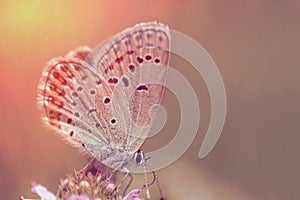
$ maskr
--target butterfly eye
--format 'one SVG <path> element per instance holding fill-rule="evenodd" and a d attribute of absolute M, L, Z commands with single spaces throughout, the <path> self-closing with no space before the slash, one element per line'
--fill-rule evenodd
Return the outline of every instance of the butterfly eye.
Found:
<path fill-rule="evenodd" d="M 144 153 L 140 150 L 137 150 L 134 155 L 134 162 L 137 164 L 141 164 L 144 160 L 145 162 L 145 157 Z"/>

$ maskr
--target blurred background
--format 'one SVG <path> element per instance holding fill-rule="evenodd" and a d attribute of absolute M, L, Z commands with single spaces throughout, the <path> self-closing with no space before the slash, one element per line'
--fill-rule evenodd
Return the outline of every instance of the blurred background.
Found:
<path fill-rule="evenodd" d="M 198 152 L 207 129 L 210 117 L 210 98 L 203 80 L 188 63 L 172 58 L 171 64 L 186 76 L 196 91 L 201 111 L 201 119 L 198 134 L 193 143 L 180 159 L 171 165 L 157 172 L 164 192 L 168 199 L 239 200 L 280 200 L 284 199 L 295 200 L 300 198 L 300 172 L 300 159 L 298 155 L 300 148 L 299 122 L 300 100 L 299 80 L 300 76 L 300 62 L 299 58 L 300 46 L 300 2 L 296 0 L 276 1 L 243 0 L 217 1 L 206 0 L 140 1 L 71 1 L 67 0 L 35 1 L 14 1 L 2 0 L 0 8 L 0 136 L 0 187 L 1 199 L 18 199 L 21 195 L 34 198 L 30 191 L 30 184 L 33 180 L 46 186 L 50 190 L 55 192 L 60 179 L 75 169 L 81 169 L 88 160 L 75 149 L 64 143 L 58 135 L 44 126 L 40 120 L 41 112 L 36 109 L 37 86 L 43 67 L 53 57 L 63 55 L 80 45 L 88 45 L 93 48 L 107 38 L 139 22 L 156 20 L 166 24 L 172 29 L 182 32 L 193 38 L 205 48 L 218 66 L 226 87 L 228 106 L 227 116 L 222 135 L 212 152 L 201 161 L 198 157 Z M 178 104 L 174 95 L 167 91 L 163 103 L 168 113 L 168 119 L 162 132 L 146 141 L 143 148 L 146 152 L 163 146 L 170 141 L 176 132 L 180 118 Z"/>

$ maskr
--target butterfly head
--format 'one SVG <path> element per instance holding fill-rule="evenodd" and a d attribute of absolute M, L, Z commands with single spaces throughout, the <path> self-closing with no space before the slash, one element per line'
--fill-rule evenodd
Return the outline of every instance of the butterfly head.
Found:
<path fill-rule="evenodd" d="M 146 162 L 148 158 L 146 158 L 144 152 L 139 149 L 135 152 L 134 157 L 133 159 L 135 164 L 138 165 L 144 165 Z"/>

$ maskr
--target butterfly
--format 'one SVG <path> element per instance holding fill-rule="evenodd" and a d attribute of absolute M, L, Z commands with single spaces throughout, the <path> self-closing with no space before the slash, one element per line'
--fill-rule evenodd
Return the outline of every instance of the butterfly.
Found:
<path fill-rule="evenodd" d="M 123 170 L 136 154 L 147 137 L 156 114 L 155 106 L 160 104 L 164 93 L 164 84 L 166 80 L 167 68 L 169 62 L 170 34 L 169 29 L 166 25 L 155 22 L 147 22 L 138 24 L 123 31 L 106 40 L 100 47 L 93 50 L 86 46 L 82 46 L 63 57 L 56 57 L 49 61 L 43 71 L 39 82 L 37 103 L 39 109 L 43 110 L 43 121 L 57 132 L 66 140 L 102 163 L 114 169 Z"/>

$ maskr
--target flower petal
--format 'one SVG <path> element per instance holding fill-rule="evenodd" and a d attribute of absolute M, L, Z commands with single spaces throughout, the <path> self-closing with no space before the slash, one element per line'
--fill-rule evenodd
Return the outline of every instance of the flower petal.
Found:
<path fill-rule="evenodd" d="M 38 195 L 39 197 L 40 195 L 41 200 L 56 200 L 56 196 L 51 192 L 50 192 L 43 186 L 42 185 L 33 183 L 32 188 L 31 187 L 32 192 Z"/>
<path fill-rule="evenodd" d="M 137 189 L 134 189 L 125 196 L 122 200 L 140 200 L 142 199 L 138 198 L 138 194 L 139 194 L 141 190 L 139 188 L 135 188 Z"/>

